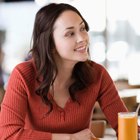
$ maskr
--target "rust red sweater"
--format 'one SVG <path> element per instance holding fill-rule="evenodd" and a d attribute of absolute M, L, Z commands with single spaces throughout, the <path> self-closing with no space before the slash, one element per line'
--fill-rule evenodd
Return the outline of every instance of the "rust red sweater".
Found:
<path fill-rule="evenodd" d="M 97 63 L 93 62 L 93 66 L 94 68 L 97 81 L 95 82 L 87 88 L 77 93 L 79 102 L 80 100 L 80 106 L 77 102 L 73 102 L 70 98 L 63 109 L 58 106 L 54 100 L 53 105 L 53 111 L 48 115 L 46 115 L 49 107 L 44 104 L 39 96 L 35 94 L 35 88 L 37 84 L 35 79 L 36 71 L 32 61 L 28 61 L 17 65 L 14 69 L 10 77 L 3 102 L 1 107 L 0 120 L 0 140 L 6 140 L 4 139 L 13 140 L 51 140 L 52 133 L 74 133 L 82 130 L 89 127 L 91 115 L 95 102 L 98 101 L 103 111 L 112 127 L 117 131 L 117 113 L 123 111 L 127 110 L 121 100 L 115 87 L 113 82 L 105 68 Z"/>

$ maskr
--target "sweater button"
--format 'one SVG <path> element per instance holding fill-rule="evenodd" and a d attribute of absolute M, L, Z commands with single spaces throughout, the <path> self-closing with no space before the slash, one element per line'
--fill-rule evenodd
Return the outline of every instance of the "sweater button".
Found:
<path fill-rule="evenodd" d="M 62 117 L 64 114 L 64 112 L 62 110 L 60 114 L 61 114 Z"/>
<path fill-rule="evenodd" d="M 65 119 L 65 112 L 63 111 L 61 111 L 60 114 L 61 121 L 64 121 Z"/>

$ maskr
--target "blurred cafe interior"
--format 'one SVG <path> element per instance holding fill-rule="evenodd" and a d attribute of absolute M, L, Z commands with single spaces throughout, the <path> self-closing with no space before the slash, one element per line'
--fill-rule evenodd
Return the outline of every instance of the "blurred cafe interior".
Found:
<path fill-rule="evenodd" d="M 135 111 L 137 107 L 140 102 L 140 15 L 139 17 L 140 9 L 140 0 L 76 0 L 0 0 L 0 103 L 2 100 L 8 79 L 13 68 L 19 63 L 26 60 L 28 56 L 28 51 L 30 50 L 33 25 L 35 15 L 39 8 L 47 3 L 54 2 L 58 3 L 62 2 L 69 3 L 77 7 L 85 18 L 89 24 L 90 29 L 89 33 L 90 37 L 90 59 L 95 61 L 105 66 L 114 81 L 117 88 L 122 99 L 130 111 Z M 106 120 L 97 102 L 94 111 L 93 120 Z"/>

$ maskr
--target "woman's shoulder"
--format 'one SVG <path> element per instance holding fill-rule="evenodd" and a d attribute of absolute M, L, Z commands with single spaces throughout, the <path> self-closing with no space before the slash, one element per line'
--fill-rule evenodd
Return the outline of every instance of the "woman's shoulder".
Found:
<path fill-rule="evenodd" d="M 112 81 L 111 75 L 109 73 L 107 69 L 104 65 L 97 63 L 93 61 L 91 61 L 92 66 L 94 71 L 94 76 L 96 77 L 96 81 L 98 79 L 111 80 Z"/>
<path fill-rule="evenodd" d="M 29 61 L 25 61 L 20 63 L 15 66 L 10 74 L 8 79 L 7 82 L 8 85 L 11 85 L 9 84 L 8 83 L 14 83 L 12 82 L 16 83 L 18 82 L 20 84 L 24 83 L 25 84 L 26 82 L 26 85 L 29 85 L 34 82 L 36 77 L 36 73 L 33 61 L 31 60 L 27 60 Z"/>
<path fill-rule="evenodd" d="M 27 80 L 30 79 L 34 79 L 35 75 L 36 75 L 36 71 L 35 67 L 34 62 L 33 60 L 30 60 L 22 62 L 18 64 L 17 64 L 13 70 L 12 74 L 15 75 L 19 75 L 25 79 Z"/>
<path fill-rule="evenodd" d="M 101 64 L 94 61 L 90 61 L 90 63 L 92 67 L 95 71 L 99 72 L 103 71 L 101 72 L 105 71 L 106 71 L 106 70 L 105 66 Z"/>
<path fill-rule="evenodd" d="M 34 63 L 33 60 L 27 60 L 29 61 L 25 61 L 20 63 L 16 65 L 14 69 L 24 72 L 31 72 L 35 71 Z"/>
<path fill-rule="evenodd" d="M 103 78 L 104 77 L 109 78 L 110 76 L 110 75 L 106 67 L 103 65 L 94 61 L 91 61 L 91 67 L 92 65 L 94 79 L 98 81 L 98 80 Z"/>

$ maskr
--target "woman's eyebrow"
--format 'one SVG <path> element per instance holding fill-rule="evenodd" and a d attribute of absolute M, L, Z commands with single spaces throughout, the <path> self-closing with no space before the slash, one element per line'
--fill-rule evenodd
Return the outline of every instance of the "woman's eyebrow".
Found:
<path fill-rule="evenodd" d="M 71 27 L 68 27 L 64 30 L 72 29 L 75 27 L 73 26 L 69 26 Z M 84 22 L 83 20 L 82 23 L 81 21 L 79 25 L 83 24 Z"/>

